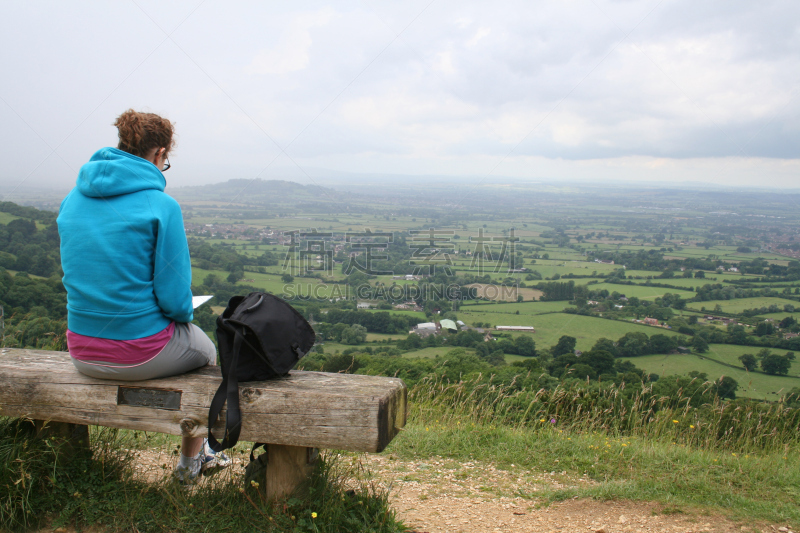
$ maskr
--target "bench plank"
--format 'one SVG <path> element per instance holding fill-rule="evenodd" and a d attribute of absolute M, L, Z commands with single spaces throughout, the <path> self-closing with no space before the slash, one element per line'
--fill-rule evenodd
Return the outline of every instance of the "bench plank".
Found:
<path fill-rule="evenodd" d="M 134 382 L 95 379 L 82 375 L 74 369 L 68 353 L 37 350 L 5 349 L 0 352 L 0 415 L 193 436 L 206 435 L 208 408 L 222 377 L 218 367 L 205 367 L 186 374 L 162 379 Z M 382 451 L 406 423 L 407 388 L 402 380 L 396 378 L 300 371 L 292 371 L 287 378 L 240 384 L 240 405 L 243 423 L 240 438 L 244 440 L 292 446 L 326 448 L 374 452 Z M 120 396 L 120 387 L 146 389 L 129 394 L 123 400 Z M 223 426 L 219 421 L 214 430 L 216 436 Z M 177 400 L 179 407 L 169 406 Z"/>

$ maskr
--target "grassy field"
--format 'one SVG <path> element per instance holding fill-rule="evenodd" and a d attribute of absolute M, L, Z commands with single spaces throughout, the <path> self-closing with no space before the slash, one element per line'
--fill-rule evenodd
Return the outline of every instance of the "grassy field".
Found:
<path fill-rule="evenodd" d="M 345 285 L 323 283 L 319 280 L 311 278 L 296 278 L 293 283 L 284 283 L 277 274 L 263 274 L 247 271 L 244 278 L 237 283 L 241 285 L 248 285 L 290 300 L 298 296 L 309 296 L 323 298 L 330 298 L 341 297 L 347 294 L 347 289 Z M 210 274 L 214 274 L 224 281 L 230 273 L 219 270 L 207 270 L 192 266 L 192 278 L 195 285 L 203 282 L 204 278 Z"/>
<path fill-rule="evenodd" d="M 718 361 L 738 367 L 742 367 L 741 362 L 737 359 L 742 355 L 747 353 L 755 355 L 763 348 L 754 346 L 744 346 L 724 344 L 710 344 L 708 352 L 701 354 Z M 800 362 L 794 361 L 789 371 L 789 375 L 797 376 L 800 372 Z M 774 349 L 770 349 L 772 353 L 783 355 L 787 350 Z"/>
<path fill-rule="evenodd" d="M 384 341 L 388 340 L 392 341 L 396 340 L 405 339 L 407 336 L 407 334 L 395 334 L 373 333 L 368 333 L 366 338 L 367 342 Z"/>
<path fill-rule="evenodd" d="M 499 285 L 477 284 L 478 283 L 465 286 L 471 288 L 476 288 L 478 297 L 484 297 L 491 300 L 516 301 L 518 296 L 522 296 L 524 300 L 531 301 L 540 298 L 543 293 L 537 289 L 497 286 Z"/>
<path fill-rule="evenodd" d="M 473 312 L 515 314 L 518 310 L 520 315 L 536 315 L 546 313 L 558 312 L 569 306 L 569 303 L 565 301 L 559 301 L 545 302 L 538 301 L 534 302 L 508 303 L 482 303 L 475 305 L 462 305 L 459 310 Z"/>
<path fill-rule="evenodd" d="M 407 358 L 434 358 L 437 356 L 443 356 L 449 351 L 453 350 L 453 346 L 443 346 L 439 347 L 433 347 L 423 348 L 419 350 L 407 352 L 402 354 L 402 357 Z"/>
<path fill-rule="evenodd" d="M 621 285 L 606 283 L 600 283 L 589 286 L 590 290 L 600 290 L 604 289 L 611 293 L 616 292 L 623 294 L 627 297 L 636 297 L 642 300 L 655 300 L 655 298 L 662 297 L 665 293 L 678 294 L 685 299 L 693 298 L 695 294 L 690 291 L 685 291 L 677 289 L 653 287 L 638 285 Z"/>
<path fill-rule="evenodd" d="M 21 217 L 19 217 L 5 212 L 0 212 L 0 224 L 6 225 L 7 224 L 12 221 L 17 219 Z"/>
<path fill-rule="evenodd" d="M 686 375 L 692 371 L 705 372 L 710 380 L 714 380 L 724 376 L 730 376 L 739 383 L 738 396 L 753 398 L 763 400 L 776 401 L 783 394 L 795 387 L 800 387 L 800 378 L 792 377 L 770 376 L 759 372 L 748 373 L 742 368 L 733 368 L 720 364 L 700 355 L 690 354 L 675 354 L 671 355 L 652 355 L 630 358 L 622 358 L 630 361 L 643 370 L 660 376 L 675 375 Z M 713 351 L 709 351 L 708 355 L 713 358 L 717 354 Z"/>
<path fill-rule="evenodd" d="M 789 304 L 800 308 L 800 302 L 774 297 L 756 297 L 754 298 L 739 298 L 731 300 L 715 300 L 699 302 L 691 302 L 686 306 L 699 310 L 704 306 L 707 312 L 712 312 L 716 305 L 720 305 L 723 312 L 736 314 L 748 309 L 767 307 L 771 305 L 778 305 L 782 312 L 784 305 Z"/>
<path fill-rule="evenodd" d="M 459 318 L 469 324 L 476 322 L 489 322 L 492 326 L 503 325 L 534 326 L 536 331 L 533 337 L 538 347 L 549 347 L 555 345 L 560 337 L 564 335 L 572 336 L 577 338 L 576 348 L 580 350 L 589 350 L 599 338 L 603 337 L 616 340 L 628 332 L 637 331 L 645 333 L 649 336 L 659 333 L 669 335 L 675 334 L 670 330 L 621 321 L 607 320 L 595 317 L 558 313 L 547 314 L 535 316 L 522 314 L 488 313 L 473 313 L 462 310 L 459 311 Z"/>

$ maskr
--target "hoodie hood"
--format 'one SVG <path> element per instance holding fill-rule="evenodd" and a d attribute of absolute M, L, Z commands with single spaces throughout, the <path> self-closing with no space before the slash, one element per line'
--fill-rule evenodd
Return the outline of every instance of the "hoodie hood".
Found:
<path fill-rule="evenodd" d="M 77 181 L 77 188 L 84 196 L 96 198 L 111 197 L 150 189 L 164 192 L 166 181 L 161 171 L 151 162 L 139 157 L 115 148 L 107 147 L 96 152 L 87 163 L 81 167 Z"/>

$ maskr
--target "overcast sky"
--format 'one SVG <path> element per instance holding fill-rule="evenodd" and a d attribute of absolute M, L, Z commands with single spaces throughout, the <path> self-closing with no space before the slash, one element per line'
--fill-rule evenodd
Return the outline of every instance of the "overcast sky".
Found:
<path fill-rule="evenodd" d="M 280 2 L 158 1 L 36 2 L 3 0 L 0 21 L 0 197 L 19 185 L 71 187 L 80 166 L 100 147 L 117 145 L 114 118 L 128 107 L 160 113 L 177 123 L 178 142 L 167 177 L 170 185 L 204 184 L 235 178 L 287 179 L 324 185 L 330 176 L 385 174 L 461 176 L 490 183 L 512 179 L 671 182 L 686 181 L 766 187 L 798 187 L 800 174 L 800 1 L 609 1 L 605 0 L 477 2 L 438 0 L 391 2 Z"/>

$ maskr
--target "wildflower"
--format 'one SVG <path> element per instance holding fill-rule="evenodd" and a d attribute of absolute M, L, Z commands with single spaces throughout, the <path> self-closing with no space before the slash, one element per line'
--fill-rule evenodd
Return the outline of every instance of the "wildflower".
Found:
<path fill-rule="evenodd" d="M 680 422 L 677 420 L 672 420 L 672 422 L 676 424 Z"/>
<path fill-rule="evenodd" d="M 250 483 L 252 487 L 257 488 L 259 487 L 259 483 L 253 480 L 252 479 Z"/>
<path fill-rule="evenodd" d="M 690 425 L 690 428 L 693 429 L 696 427 L 694 425 Z"/>
<path fill-rule="evenodd" d="M 550 423 L 554 423 L 552 424 L 556 423 L 556 419 L 555 418 L 551 418 L 553 419 L 550 419 Z"/>
<path fill-rule="evenodd" d="M 627 447 L 627 444 L 623 443 L 622 444 L 623 447 Z"/>
<path fill-rule="evenodd" d="M 316 517 L 318 516 L 316 512 L 312 512 L 311 515 L 312 519 L 318 518 Z"/>
<path fill-rule="evenodd" d="M 544 419 L 540 419 L 540 422 L 544 423 L 546 420 Z"/>
<path fill-rule="evenodd" d="M 732 453 L 731 455 L 735 457 L 736 455 L 736 453 Z"/>

